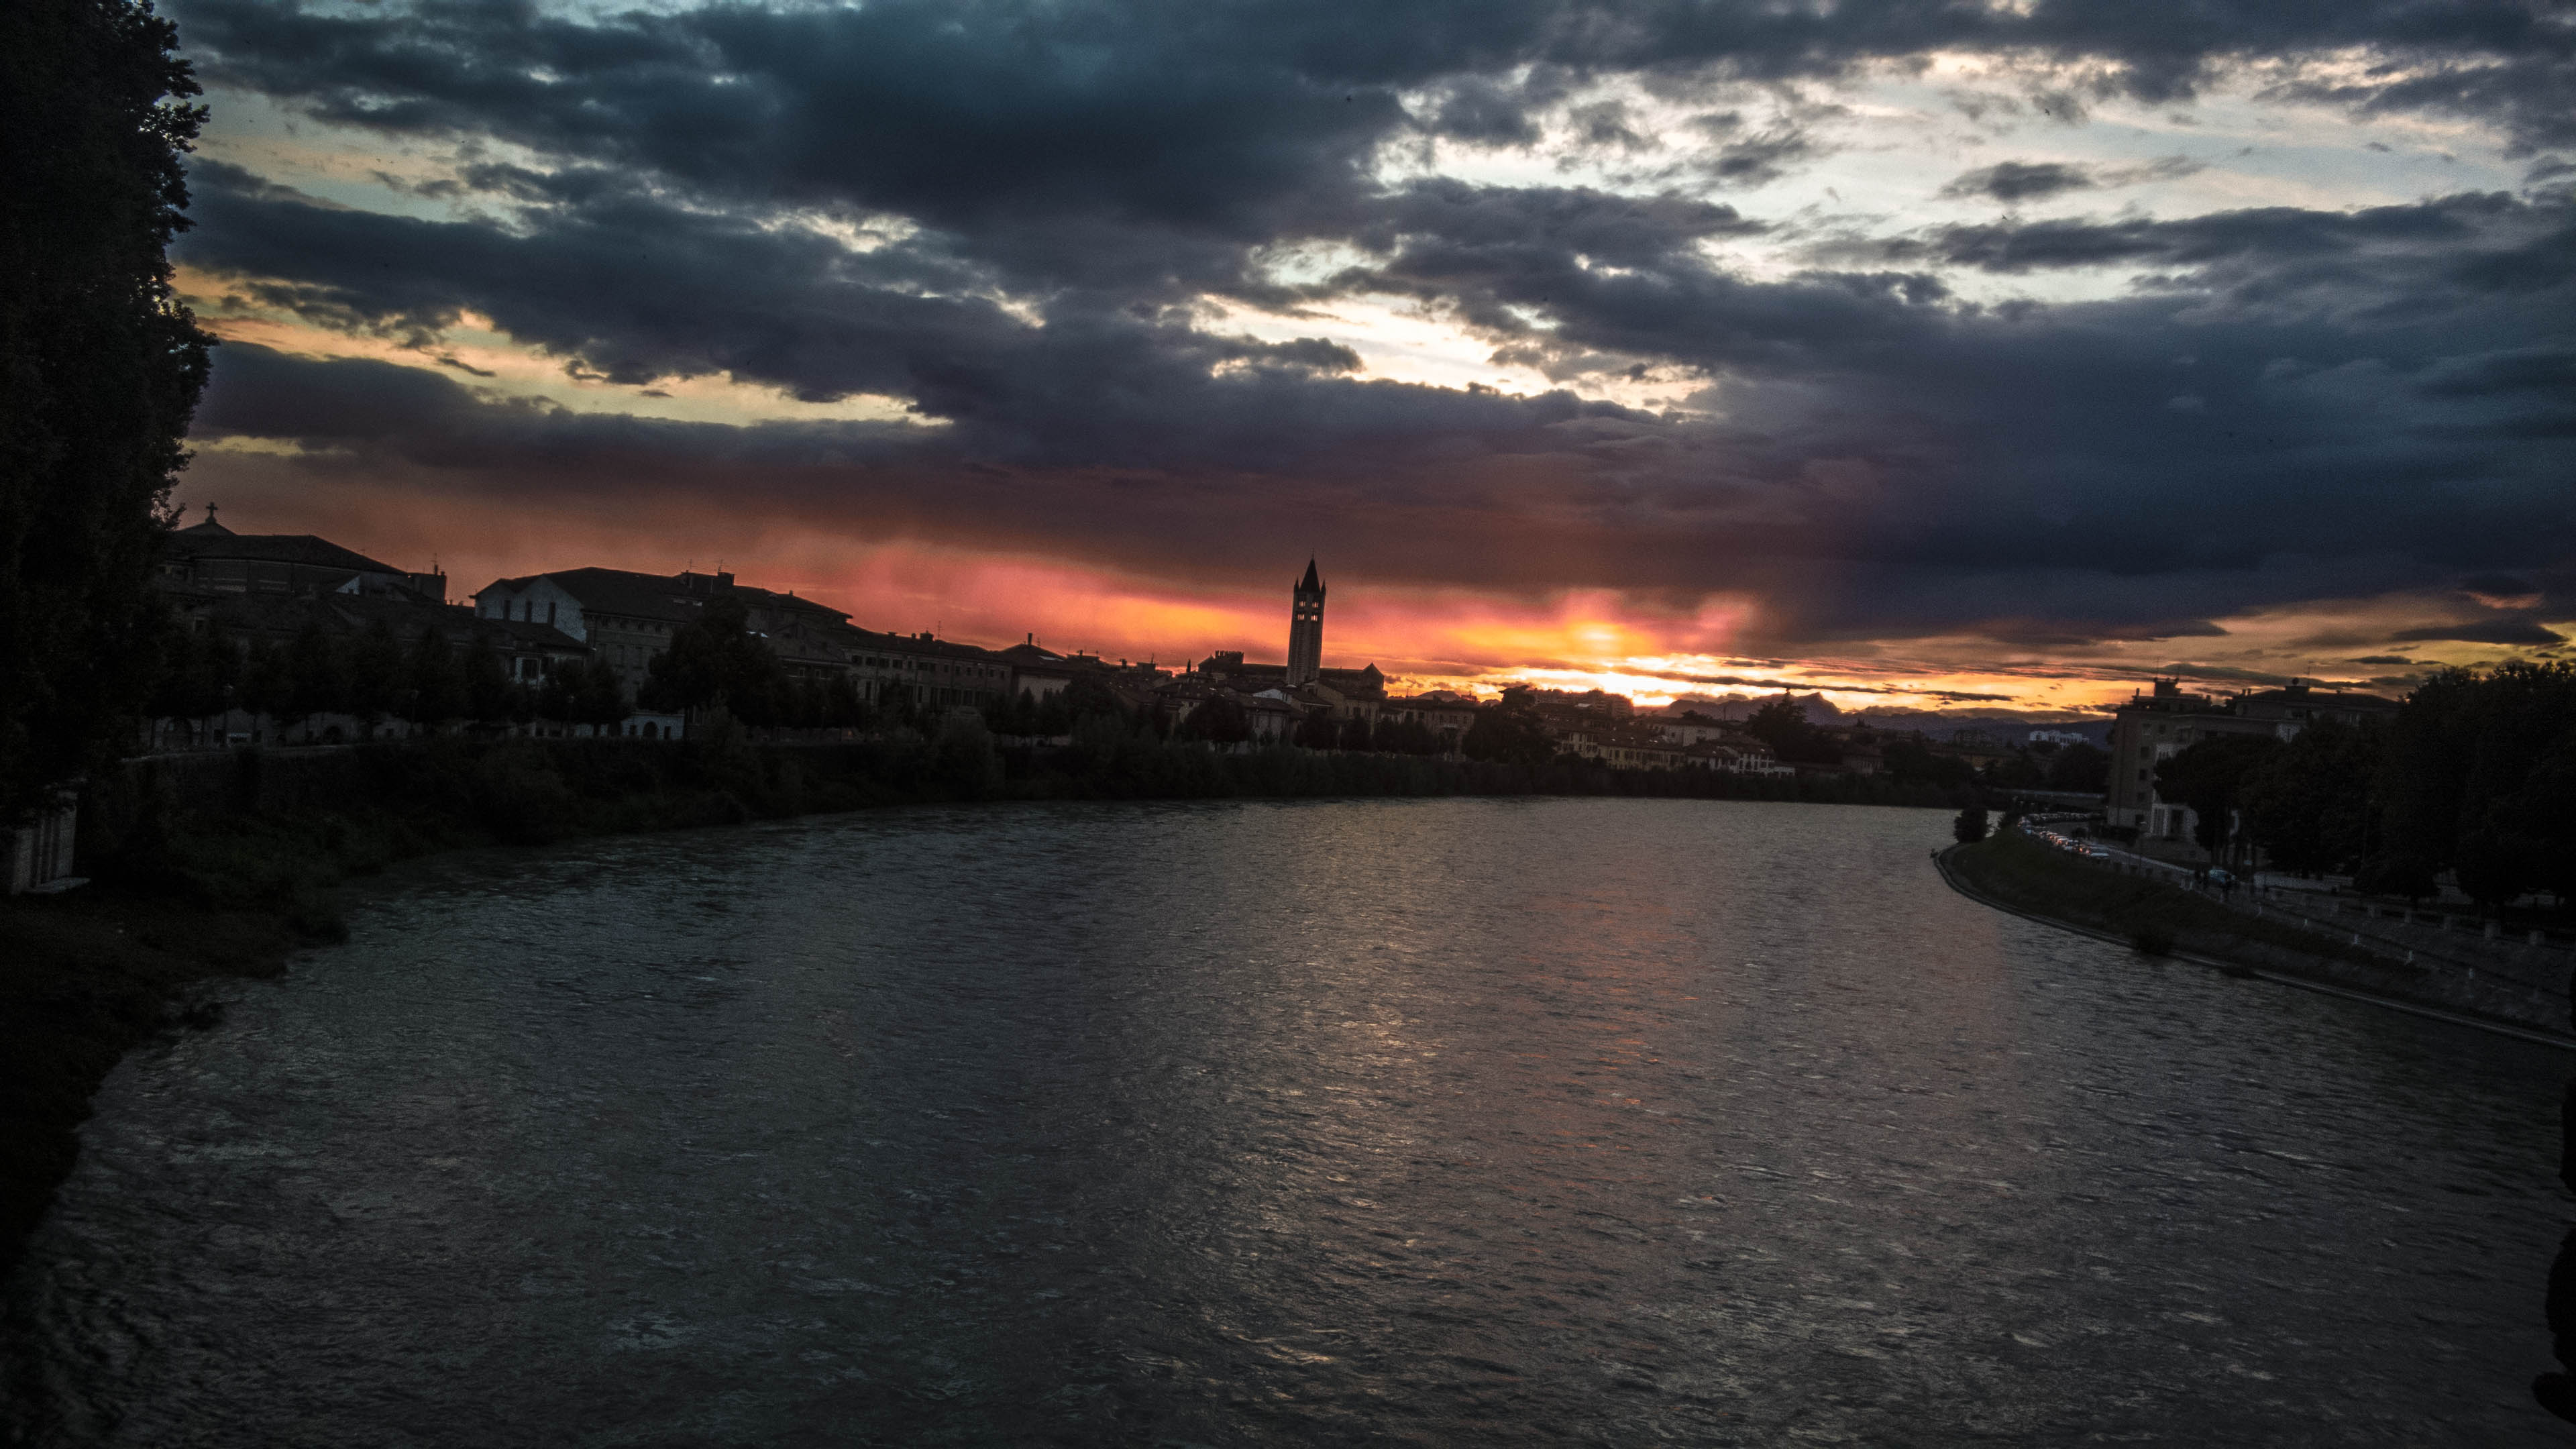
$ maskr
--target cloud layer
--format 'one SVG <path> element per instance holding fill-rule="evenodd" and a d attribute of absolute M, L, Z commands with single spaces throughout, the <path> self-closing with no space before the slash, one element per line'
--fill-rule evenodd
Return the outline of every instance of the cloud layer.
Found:
<path fill-rule="evenodd" d="M 751 511 L 1201 576 L 1288 539 L 1329 546 L 1344 570 L 1411 587 L 1746 598 L 1740 642 L 1779 653 L 1947 637 L 1987 640 L 1995 656 L 2229 637 L 2221 619 L 2321 601 L 2403 596 L 2440 617 L 2383 624 L 2379 638 L 2549 647 L 2574 615 L 2576 193 L 2541 181 L 2353 205 L 2238 197 L 2158 216 L 2133 201 L 2212 181 L 2218 150 L 2069 154 L 2111 114 L 2154 116 L 2222 93 L 2468 136 L 2543 173 L 2576 137 L 2576 27 L 2547 6 L 2223 4 L 2149 14 L 2129 5 L 1714 7 L 1655 4 L 724 6 L 599 17 L 502 3 L 309 8 L 286 0 L 187 0 L 174 14 L 210 83 L 284 120 L 202 160 L 186 260 L 214 311 L 271 329 L 224 349 L 198 431 L 236 447 L 235 468 L 482 498 L 721 498 Z M 1868 87 L 1906 87 L 1963 55 L 2014 89 L 1952 106 L 1999 138 L 2045 137 L 2059 154 L 1991 159 L 1926 177 L 1919 210 L 1764 205 L 1762 197 L 1871 154 Z M 875 412 L 859 420 L 656 418 L 647 399 L 693 382 Z M 634 401 L 627 411 L 549 403 L 458 352 L 468 333 Z M 1534 386 L 1398 374 L 1407 327 Z M 2458 583 L 2489 574 L 2531 585 L 2507 602 Z"/>

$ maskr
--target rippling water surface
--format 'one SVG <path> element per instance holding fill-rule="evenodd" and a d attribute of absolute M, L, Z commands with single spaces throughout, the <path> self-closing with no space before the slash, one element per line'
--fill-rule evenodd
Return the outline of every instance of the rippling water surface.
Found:
<path fill-rule="evenodd" d="M 377 892 L 340 946 L 240 995 L 222 1026 L 130 1060 L 103 1093 L 80 1166 L 7 1293 L 16 1417 L 41 1443 L 223 1446 L 844 1444 L 2556 1444 L 2522 1387 L 2548 1361 L 2539 1292 L 2567 1208 L 2552 1181 L 2560 1055 L 2352 1004 L 2170 965 L 1991 912 L 1948 893 L 1924 857 L 1948 827 L 1940 813 L 1710 802 L 1464 800 L 903 811 L 442 862 Z"/>

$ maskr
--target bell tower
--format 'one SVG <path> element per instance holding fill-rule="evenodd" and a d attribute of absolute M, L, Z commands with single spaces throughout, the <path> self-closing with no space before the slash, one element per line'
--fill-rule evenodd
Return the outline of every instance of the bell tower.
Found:
<path fill-rule="evenodd" d="M 1326 588 L 1319 576 L 1314 559 L 1310 559 L 1308 569 L 1292 591 L 1292 617 L 1287 662 L 1287 683 L 1291 688 L 1315 681 L 1319 677 Z"/>

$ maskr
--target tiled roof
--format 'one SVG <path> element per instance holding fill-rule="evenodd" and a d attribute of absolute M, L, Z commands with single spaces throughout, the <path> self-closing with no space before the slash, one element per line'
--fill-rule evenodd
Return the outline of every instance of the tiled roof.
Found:
<path fill-rule="evenodd" d="M 707 600 L 718 596 L 735 598 L 750 608 L 800 615 L 816 624 L 845 622 L 847 614 L 810 599 L 753 586 L 722 582 L 727 577 L 687 573 L 671 576 L 597 567 L 587 567 L 495 580 L 483 592 L 499 589 L 521 593 L 540 578 L 553 582 L 589 612 L 678 623 L 695 619 Z"/>
<path fill-rule="evenodd" d="M 846 625 L 839 632 L 846 633 L 844 647 L 875 652 L 900 653 L 990 664 L 1010 662 L 1004 654 L 959 642 L 935 639 L 923 639 L 915 635 L 885 633 Z"/>
<path fill-rule="evenodd" d="M 380 622 L 407 647 L 425 629 L 435 629 L 453 644 L 464 646 L 481 637 L 505 648 L 570 653 L 586 653 L 588 647 L 553 626 L 537 622 L 479 618 L 466 608 L 397 598 L 348 595 L 297 596 L 252 594 L 219 596 L 203 613 L 212 625 L 227 632 L 292 637 L 314 622 L 334 637 L 355 637 Z"/>
<path fill-rule="evenodd" d="M 683 623 L 697 617 L 703 600 L 689 596 L 673 577 L 622 570 L 588 567 L 497 581 L 486 589 L 505 588 L 517 593 L 541 578 L 551 581 L 581 604 L 585 612 Z"/>

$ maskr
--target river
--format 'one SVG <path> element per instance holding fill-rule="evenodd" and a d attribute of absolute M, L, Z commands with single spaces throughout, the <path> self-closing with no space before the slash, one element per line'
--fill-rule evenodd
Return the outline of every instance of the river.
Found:
<path fill-rule="evenodd" d="M 6 1291 L 11 1419 L 27 1443 L 155 1446 L 1051 1444 L 2563 1444 L 2524 1387 L 2549 1361 L 2540 1290 L 2570 1207 L 2553 1180 L 2561 1052 L 2132 953 L 1991 911 L 1948 892 L 1925 856 L 1948 831 L 1941 812 L 1710 801 L 1478 800 L 928 808 L 447 858 L 399 871 L 357 903 L 348 944 L 301 956 L 285 980 L 237 986 L 221 1025 L 136 1054 L 102 1091 L 77 1169 Z"/>

